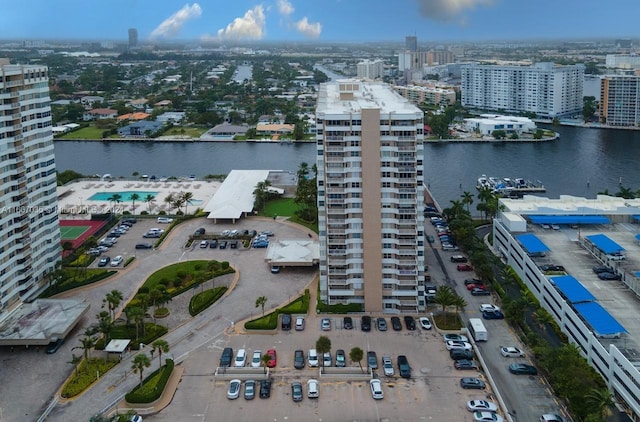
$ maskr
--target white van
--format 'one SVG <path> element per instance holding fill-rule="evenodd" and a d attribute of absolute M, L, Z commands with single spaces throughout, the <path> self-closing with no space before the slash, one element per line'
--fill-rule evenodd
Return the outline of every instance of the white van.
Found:
<path fill-rule="evenodd" d="M 316 349 L 310 349 L 308 355 L 308 363 L 309 367 L 317 367 L 319 363 L 318 359 L 318 355 Z"/>
<path fill-rule="evenodd" d="M 239 349 L 236 356 L 234 363 L 234 367 L 243 367 L 246 365 L 246 361 L 247 357 L 245 349 Z"/>
<path fill-rule="evenodd" d="M 308 379 L 307 384 L 308 398 L 318 398 L 319 396 L 318 381 L 315 379 Z"/>

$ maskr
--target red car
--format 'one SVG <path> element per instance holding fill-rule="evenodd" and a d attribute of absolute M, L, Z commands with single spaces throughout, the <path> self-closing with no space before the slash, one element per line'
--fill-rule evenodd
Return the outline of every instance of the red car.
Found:
<path fill-rule="evenodd" d="M 466 285 L 467 290 L 471 291 L 472 290 L 475 288 L 486 289 L 486 287 L 484 284 L 480 283 L 478 284 L 472 284 Z"/>
<path fill-rule="evenodd" d="M 269 360 L 267 363 L 267 367 L 272 368 L 276 367 L 277 363 L 277 357 L 276 350 L 274 349 L 270 349 L 265 353 L 269 356 Z"/>
<path fill-rule="evenodd" d="M 473 271 L 473 267 L 471 265 L 467 264 L 458 264 L 457 266 L 457 270 L 460 271 Z"/>

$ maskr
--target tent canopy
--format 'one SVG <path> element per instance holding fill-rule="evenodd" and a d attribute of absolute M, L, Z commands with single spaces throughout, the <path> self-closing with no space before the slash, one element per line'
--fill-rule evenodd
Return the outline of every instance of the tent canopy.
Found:
<path fill-rule="evenodd" d="M 569 302 L 574 304 L 584 302 L 596 301 L 596 299 L 579 281 L 570 275 L 565 276 L 551 277 L 552 281 L 561 293 L 566 297 Z"/>
<path fill-rule="evenodd" d="M 595 235 L 590 235 L 585 237 L 599 249 L 606 254 L 612 254 L 618 252 L 624 251 L 625 249 L 607 236 L 603 234 L 599 234 Z"/>
<path fill-rule="evenodd" d="M 525 234 L 516 236 L 516 238 L 521 245 L 525 248 L 528 253 L 536 253 L 545 252 L 550 250 L 538 237 L 532 234 Z"/>
<path fill-rule="evenodd" d="M 628 332 L 622 325 L 597 302 L 587 302 L 585 303 L 575 304 L 574 307 L 585 321 L 593 328 L 596 334 L 601 336 L 618 334 Z"/>

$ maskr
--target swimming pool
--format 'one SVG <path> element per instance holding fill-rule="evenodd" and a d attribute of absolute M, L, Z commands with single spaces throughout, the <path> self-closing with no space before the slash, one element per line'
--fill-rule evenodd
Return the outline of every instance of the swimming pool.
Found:
<path fill-rule="evenodd" d="M 149 195 L 156 197 L 159 193 L 156 191 L 119 191 L 115 192 L 98 192 L 88 198 L 88 200 L 97 201 L 108 201 L 116 194 L 120 195 L 120 202 L 133 202 L 130 197 L 134 194 L 138 194 L 139 198 L 135 201 L 143 202 L 145 198 Z"/>

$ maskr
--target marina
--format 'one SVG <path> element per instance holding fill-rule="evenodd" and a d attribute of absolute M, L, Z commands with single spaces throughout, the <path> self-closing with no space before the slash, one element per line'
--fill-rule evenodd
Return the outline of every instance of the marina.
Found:
<path fill-rule="evenodd" d="M 521 178 L 509 178 L 487 177 L 486 175 L 482 175 L 478 180 L 476 187 L 478 190 L 487 189 L 491 189 L 492 193 L 500 194 L 504 196 L 514 197 L 518 197 L 528 193 L 543 193 L 547 190 L 540 180 L 532 181 Z"/>

